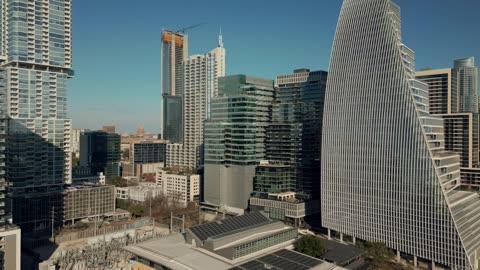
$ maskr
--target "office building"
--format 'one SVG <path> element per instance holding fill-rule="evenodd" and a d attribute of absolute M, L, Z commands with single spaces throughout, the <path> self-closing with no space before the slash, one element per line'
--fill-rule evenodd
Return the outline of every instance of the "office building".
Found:
<path fill-rule="evenodd" d="M 188 57 L 188 37 L 186 34 L 168 30 L 162 31 L 161 52 L 161 75 L 162 107 L 161 105 L 162 113 L 161 119 L 162 121 L 162 139 L 168 140 L 173 143 L 181 143 L 183 140 L 183 92 L 183 69 L 182 64 Z"/>
<path fill-rule="evenodd" d="M 256 212 L 208 224 L 199 225 L 186 230 L 184 234 L 176 234 L 160 239 L 123 248 L 133 254 L 131 266 L 135 269 L 174 269 L 219 270 L 236 269 L 245 270 L 266 268 L 270 269 L 287 270 L 295 269 L 336 270 L 345 269 L 326 262 L 291 250 L 291 244 L 297 239 L 298 234 L 296 229 L 265 217 L 262 213 Z"/>
<path fill-rule="evenodd" d="M 321 197 L 322 225 L 330 231 L 336 231 L 343 241 L 345 234 L 356 239 L 385 243 L 387 247 L 397 251 L 398 256 L 405 254 L 412 256 L 415 267 L 420 260 L 435 266 L 454 269 L 478 269 L 478 255 L 480 251 L 480 201 L 479 194 L 460 190 L 460 159 L 457 154 L 445 150 L 443 118 L 428 113 L 428 85 L 414 79 L 415 65 L 414 52 L 402 43 L 401 32 L 400 8 L 389 0 L 344 0 L 341 11 L 333 46 L 326 92 L 323 125 L 321 167 Z"/>
<path fill-rule="evenodd" d="M 8 226 L 0 228 L 0 270 L 21 270 L 21 231 L 19 227 L 13 226 Z"/>
<path fill-rule="evenodd" d="M 161 188 L 163 195 L 173 202 L 179 203 L 183 206 L 186 207 L 189 202 L 198 202 L 200 193 L 200 175 L 192 173 L 188 171 L 174 170 L 170 170 L 159 168 L 157 174 L 156 184 Z"/>
<path fill-rule="evenodd" d="M 40 234 L 51 228 L 52 207 L 60 208 L 63 185 L 71 181 L 71 121 L 67 116 L 67 80 L 73 76 L 72 64 L 71 29 L 71 1 L 39 1 L 17 0 L 16 1 L 0 1 L 1 18 L 0 61 L 1 65 L 0 69 L 1 121 L 2 142 L 6 148 L 1 150 L 5 156 L 5 180 L 8 184 L 7 193 L 7 210 L 14 223 L 22 228 L 22 236 L 34 232 Z"/>
<path fill-rule="evenodd" d="M 108 133 L 101 131 L 82 132 L 81 138 L 79 167 L 91 167 L 91 175 L 97 175 L 98 173 L 102 173 L 108 178 L 116 177 L 120 175 L 120 135 L 113 133 Z"/>
<path fill-rule="evenodd" d="M 470 84 L 465 81 L 474 81 L 478 80 L 478 75 L 469 74 L 475 70 L 473 58 L 468 58 L 464 61 L 455 59 L 454 68 L 427 70 L 420 71 L 416 73 L 416 79 L 428 84 L 429 88 L 429 107 L 430 113 L 440 116 L 444 119 L 445 141 L 445 146 L 446 150 L 452 151 L 460 155 L 462 168 L 474 169 L 480 167 L 479 153 L 480 149 L 479 134 L 479 115 L 471 108 L 466 108 L 459 102 L 465 99 L 464 95 L 467 94 L 472 99 L 477 99 L 478 93 L 471 93 Z M 467 65 L 467 67 L 461 67 L 461 63 Z"/>
<path fill-rule="evenodd" d="M 211 116 L 205 123 L 205 141 L 204 206 L 217 210 L 236 213 L 242 213 L 248 207 L 248 200 L 253 189 L 253 178 L 255 174 L 255 168 L 258 162 L 265 159 L 265 145 L 266 129 L 271 119 L 271 114 L 274 92 L 273 81 L 242 75 L 235 75 L 219 78 L 219 96 L 212 99 Z"/>
<path fill-rule="evenodd" d="M 452 68 L 447 68 L 443 69 L 427 69 L 416 72 L 416 79 L 428 84 L 429 86 L 429 110 L 430 114 L 438 115 L 451 114 L 459 111 L 458 87 L 456 74 Z"/>
<path fill-rule="evenodd" d="M 133 175 L 141 177 L 145 173 L 156 173 L 156 168 L 162 166 L 162 168 L 166 160 L 166 155 L 167 143 L 163 141 L 142 141 L 138 142 L 131 143 L 130 148 L 130 161 L 133 166 Z M 150 164 L 153 170 L 147 170 Z"/>
<path fill-rule="evenodd" d="M 454 60 L 454 65 L 453 72 L 455 72 L 457 79 L 459 94 L 459 112 L 465 112 L 478 113 L 478 92 L 479 88 L 478 81 L 478 68 L 479 67 L 475 66 L 475 61 L 474 57 L 464 58 Z"/>
<path fill-rule="evenodd" d="M 322 71 L 311 71 L 307 69 L 299 69 L 290 74 L 276 76 L 275 100 L 272 111 L 272 121 L 267 128 L 267 133 L 265 144 L 267 161 L 261 163 L 257 168 L 254 183 L 254 192 L 250 202 L 251 209 L 267 211 L 273 216 L 298 226 L 307 214 L 313 214 L 319 211 L 320 184 L 318 180 L 320 176 L 319 164 L 323 113 L 325 90 L 328 72 Z M 290 210 L 299 210 L 302 212 L 294 211 Z M 273 203 L 272 200 L 279 200 Z M 282 178 L 281 182 L 278 176 Z"/>
<path fill-rule="evenodd" d="M 183 120 L 184 126 L 183 145 L 175 144 L 169 146 L 167 158 L 167 166 L 173 166 L 177 165 L 185 167 L 196 168 L 203 165 L 204 145 L 204 121 L 210 117 L 210 110 L 212 98 L 218 95 L 218 78 L 225 76 L 225 61 L 226 54 L 221 35 L 220 34 L 217 48 L 205 54 L 190 56 L 187 60 L 183 62 L 184 93 L 183 104 Z"/>
<path fill-rule="evenodd" d="M 81 219 L 93 217 L 99 217 L 109 213 L 115 212 L 115 200 L 116 196 L 115 191 L 115 186 L 111 185 L 105 185 L 86 183 L 65 186 L 65 192 L 66 191 L 64 199 L 64 223 L 68 223 L 72 224 Z"/>

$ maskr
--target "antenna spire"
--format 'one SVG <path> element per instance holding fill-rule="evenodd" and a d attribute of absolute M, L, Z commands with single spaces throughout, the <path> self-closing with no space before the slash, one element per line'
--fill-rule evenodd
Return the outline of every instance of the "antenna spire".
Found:
<path fill-rule="evenodd" d="M 220 30 L 218 43 L 218 47 L 223 47 L 223 40 L 222 33 L 222 29 L 220 26 Z"/>

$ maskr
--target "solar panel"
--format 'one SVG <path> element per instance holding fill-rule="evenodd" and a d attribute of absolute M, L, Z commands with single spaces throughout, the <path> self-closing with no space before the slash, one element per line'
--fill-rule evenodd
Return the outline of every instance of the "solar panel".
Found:
<path fill-rule="evenodd" d="M 255 212 L 235 217 L 222 220 L 214 223 L 199 225 L 191 228 L 190 230 L 202 241 L 204 241 L 210 237 L 211 237 L 244 228 L 260 224 L 271 221 L 261 213 Z"/>
<path fill-rule="evenodd" d="M 250 261 L 230 269 L 231 270 L 263 270 L 267 269 L 280 270 L 288 270 L 292 269 L 297 270 L 307 270 L 312 268 L 322 263 L 322 261 L 293 251 L 283 249 L 272 254 L 266 255 L 257 259 Z"/>

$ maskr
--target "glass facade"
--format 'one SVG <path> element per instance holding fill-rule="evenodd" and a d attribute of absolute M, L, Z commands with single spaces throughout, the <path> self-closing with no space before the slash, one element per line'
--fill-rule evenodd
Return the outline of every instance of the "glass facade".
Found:
<path fill-rule="evenodd" d="M 458 59 L 454 61 L 454 72 L 457 78 L 459 98 L 459 112 L 467 112 L 478 113 L 478 93 L 479 89 L 478 78 L 478 68 L 475 64 L 475 59 L 473 57 Z"/>
<path fill-rule="evenodd" d="M 100 131 L 93 132 L 85 132 L 81 134 L 80 141 L 80 166 L 90 167 L 93 175 L 95 175 L 101 172 L 105 174 L 106 178 L 116 177 L 120 175 L 120 161 L 121 157 L 120 150 L 120 135 L 112 133 L 108 133 Z"/>
<path fill-rule="evenodd" d="M 265 159 L 265 145 L 266 129 L 271 118 L 271 113 L 274 91 L 272 80 L 260 79 L 242 75 L 234 75 L 219 78 L 219 96 L 212 99 L 211 112 L 211 118 L 205 122 L 205 170 L 204 199 L 206 203 L 210 203 L 225 208 L 232 207 L 241 212 L 247 208 L 249 196 L 253 190 L 253 179 L 256 164 L 260 161 Z"/>
<path fill-rule="evenodd" d="M 188 36 L 182 33 L 166 30 L 162 31 L 161 54 L 161 65 L 162 69 L 161 73 L 162 101 L 162 138 L 173 143 L 181 143 L 183 139 L 183 79 L 183 68 L 182 64 L 188 57 Z"/>
<path fill-rule="evenodd" d="M 480 222 L 476 217 L 480 214 L 480 201 L 477 194 L 458 190 L 460 183 L 460 160 L 458 155 L 444 150 L 443 120 L 428 113 L 428 84 L 414 80 L 414 53 L 401 42 L 400 12 L 398 6 L 388 0 L 344 0 L 334 42 L 326 91 L 322 141 L 321 189 L 322 225 L 328 229 L 364 240 L 382 242 L 392 249 L 457 269 L 478 269 Z"/>
<path fill-rule="evenodd" d="M 55 213 L 55 221 L 62 220 L 61 213 L 62 206 L 61 197 L 64 184 L 71 182 L 71 157 L 70 142 L 71 120 L 67 118 L 67 81 L 73 74 L 71 67 L 71 0 L 51 0 L 47 1 L 35 0 L 0 0 L 2 33 L 0 39 L 0 52 L 6 59 L 2 64 L 0 79 L 0 104 L 3 118 L 2 139 L 5 144 L 4 153 L 5 179 L 8 184 L 7 207 L 14 223 L 22 227 L 22 234 L 34 231 L 42 231 L 50 227 L 51 213 L 53 207 L 60 211 Z M 34 212 L 31 207 L 32 203 L 36 206 Z"/>
<path fill-rule="evenodd" d="M 163 105 L 162 109 L 163 113 L 163 133 L 162 135 L 164 140 L 168 140 L 173 143 L 181 143 L 183 140 L 183 101 L 181 96 L 163 96 Z"/>

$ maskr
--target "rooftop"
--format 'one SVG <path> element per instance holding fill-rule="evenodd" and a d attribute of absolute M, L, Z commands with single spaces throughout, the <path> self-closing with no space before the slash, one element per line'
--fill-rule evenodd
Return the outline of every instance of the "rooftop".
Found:
<path fill-rule="evenodd" d="M 312 257 L 291 250 L 283 249 L 278 251 L 253 260 L 247 262 L 229 269 L 232 270 L 260 270 L 264 269 L 285 270 L 306 270 L 310 269 L 321 270 L 334 269 L 338 270 L 343 268 L 338 267 L 334 265 Z"/>
<path fill-rule="evenodd" d="M 327 251 L 320 257 L 329 262 L 335 263 L 339 265 L 344 265 L 349 264 L 354 261 L 365 253 L 365 251 L 361 249 L 354 246 L 350 245 L 343 244 L 332 240 L 321 239 Z"/>
<path fill-rule="evenodd" d="M 259 227 L 266 224 L 274 222 L 272 221 L 260 212 L 252 213 L 235 217 L 229 218 L 212 223 L 196 226 L 189 229 L 192 233 L 202 241 L 204 241 L 210 238 L 216 238 L 237 233 L 237 232 L 245 230 L 250 228 Z"/>
<path fill-rule="evenodd" d="M 124 249 L 134 254 L 151 262 L 176 270 L 224 270 L 229 269 L 234 270 L 251 270 L 256 269 L 260 270 L 265 269 L 280 270 L 284 269 L 305 270 L 309 269 L 320 270 L 338 270 L 345 269 L 323 261 L 302 254 L 279 247 L 274 250 L 268 249 L 259 252 L 246 257 L 246 260 L 234 261 L 229 260 L 200 248 L 195 248 L 185 242 L 185 237 L 181 234 L 176 234 L 159 239 L 125 247 Z"/>

